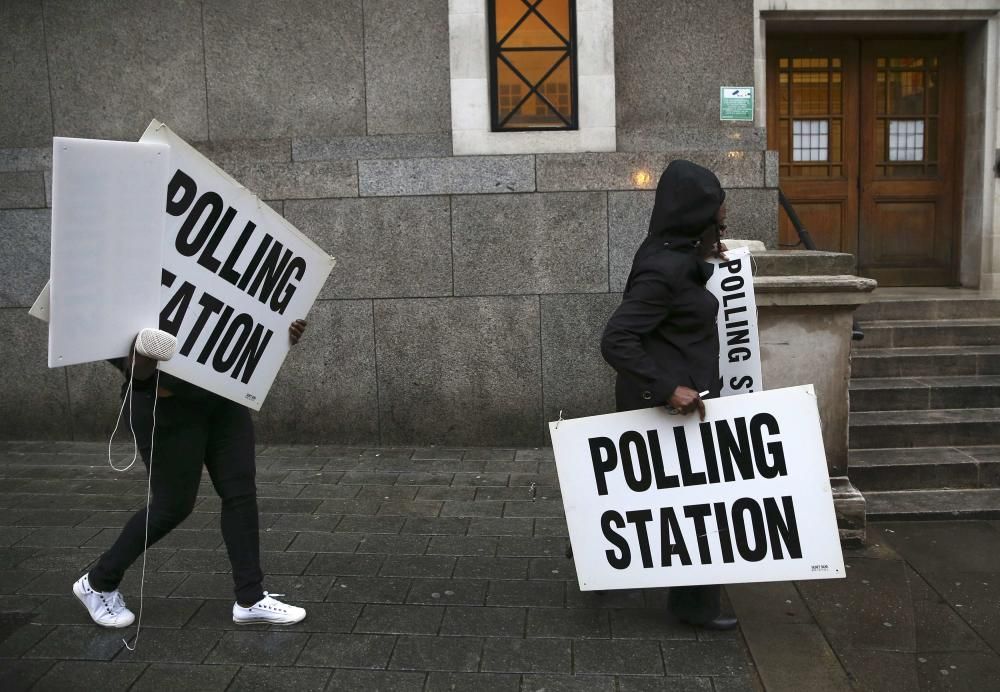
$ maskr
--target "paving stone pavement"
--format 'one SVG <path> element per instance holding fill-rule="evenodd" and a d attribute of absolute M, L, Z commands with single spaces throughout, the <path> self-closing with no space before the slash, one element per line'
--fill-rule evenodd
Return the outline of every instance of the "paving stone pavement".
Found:
<path fill-rule="evenodd" d="M 869 524 L 866 547 L 845 550 L 846 579 L 735 585 L 728 589 L 763 685 L 768 692 L 806 690 L 817 692 L 848 690 L 879 692 L 982 692 L 1000 690 L 1000 521 L 911 521 Z"/>
<path fill-rule="evenodd" d="M 130 513 L 144 504 L 146 487 L 140 467 L 119 475 L 107 466 L 106 445 L 80 442 L 0 442 L 0 690 L 340 690 L 522 692 L 592 691 L 809 692 L 959 692 L 1000 689 L 1000 521 L 895 522 L 870 525 L 867 547 L 846 550 L 847 579 L 734 585 L 726 589 L 742 625 L 737 633 L 710 633 L 678 624 L 665 614 L 665 590 L 580 593 L 566 549 L 568 538 L 550 449 L 369 449 L 326 446 L 258 448 L 258 482 L 266 587 L 309 609 L 307 620 L 291 628 L 234 626 L 229 566 L 218 525 L 219 502 L 206 478 L 193 515 L 148 553 L 142 635 L 134 653 L 122 647 L 122 632 L 97 629 L 69 591 L 72 583 L 112 541 Z M 134 566 L 121 587 L 133 610 L 138 606 L 139 565 Z M 116 461 L 132 458 L 125 446 L 115 446 Z"/>
<path fill-rule="evenodd" d="M 665 615 L 665 591 L 579 592 L 572 562 L 564 557 L 568 541 L 551 449 L 371 449 L 328 446 L 259 447 L 257 466 L 265 588 L 307 608 L 308 619 L 292 628 L 234 626 L 229 565 L 218 527 L 219 503 L 206 477 L 193 515 L 148 553 L 142 633 L 134 653 L 122 647 L 122 632 L 97 628 L 70 592 L 71 585 L 112 541 L 130 513 L 144 504 L 146 488 L 141 466 L 121 475 L 108 468 L 106 444 L 75 442 L 0 442 L 0 690 L 17 690 L 341 690 L 521 692 L 640 692 L 650 690 L 736 692 L 762 689 L 741 632 L 709 633 L 678 624 Z M 133 611 L 139 606 L 139 563 L 126 576 L 121 590 Z M 132 456 L 125 446 L 115 445 L 115 457 Z"/>

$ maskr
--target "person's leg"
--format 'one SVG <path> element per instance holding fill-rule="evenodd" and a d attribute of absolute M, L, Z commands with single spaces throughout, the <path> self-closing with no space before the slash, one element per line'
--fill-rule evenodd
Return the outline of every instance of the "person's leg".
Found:
<path fill-rule="evenodd" d="M 216 491 L 222 500 L 221 515 L 221 529 L 233 571 L 234 588 L 237 603 L 243 606 L 253 605 L 264 597 L 262 584 L 263 574 L 260 563 L 259 522 L 255 480 L 255 442 L 253 425 L 248 408 L 227 400 L 219 400 L 213 408 L 209 423 L 211 427 L 207 446 L 206 465 Z"/>
<path fill-rule="evenodd" d="M 717 618 L 721 613 L 721 587 L 716 585 L 700 585 L 698 586 L 672 587 L 669 592 L 668 599 L 668 609 L 674 616 L 683 621 L 695 625 L 703 625 Z"/>
<path fill-rule="evenodd" d="M 112 547 L 102 555 L 89 573 L 89 584 L 97 591 L 107 592 L 116 590 L 128 567 L 141 556 L 146 547 L 146 515 L 149 511 L 148 545 L 153 545 L 188 516 L 195 504 L 204 456 L 206 431 L 203 415 L 190 407 L 188 402 L 171 397 L 159 399 L 156 404 L 155 444 L 152 448 L 153 458 L 149 457 L 152 434 L 153 396 L 135 393 L 132 418 L 143 460 L 150 472 L 151 500 L 148 507 L 139 511 L 128 521 Z"/>

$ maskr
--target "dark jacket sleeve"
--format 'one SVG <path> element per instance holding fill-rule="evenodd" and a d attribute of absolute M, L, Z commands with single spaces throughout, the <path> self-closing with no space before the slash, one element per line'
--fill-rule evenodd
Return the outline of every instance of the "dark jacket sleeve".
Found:
<path fill-rule="evenodd" d="M 649 274 L 635 277 L 621 303 L 606 325 L 602 338 L 601 347 L 603 357 L 618 373 L 626 376 L 640 386 L 651 391 L 660 401 L 668 401 L 680 383 L 659 367 L 643 346 L 642 337 L 652 332 L 667 318 L 673 298 L 673 291 L 670 285 L 659 276 Z"/>

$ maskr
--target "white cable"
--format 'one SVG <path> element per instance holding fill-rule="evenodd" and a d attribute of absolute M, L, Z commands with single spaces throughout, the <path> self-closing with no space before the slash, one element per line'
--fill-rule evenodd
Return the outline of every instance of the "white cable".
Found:
<path fill-rule="evenodd" d="M 144 583 L 149 542 L 148 537 L 149 519 L 151 500 L 151 484 L 152 470 L 155 441 L 156 408 L 159 376 L 160 372 L 157 366 L 153 397 L 152 426 L 147 475 L 147 498 L 145 522 L 145 531 L 143 557 L 140 584 L 140 606 L 137 621 L 137 627 L 131 647 L 123 637 L 122 642 L 129 651 L 134 651 L 140 633 L 144 604 Z"/>
<path fill-rule="evenodd" d="M 135 359 L 134 354 L 132 358 L 131 371 L 128 382 L 126 391 L 123 397 L 123 403 L 118 415 L 114 429 L 109 440 L 108 455 L 108 463 L 114 471 L 121 472 L 126 472 L 132 468 L 138 457 L 138 452 L 137 441 L 134 429 L 132 426 L 132 415 L 133 387 Z M 118 429 L 125 406 L 127 400 L 129 407 L 129 425 L 132 433 L 134 446 L 134 455 L 132 461 L 124 468 L 119 468 L 115 466 L 112 460 L 112 447 L 113 441 Z"/>
<path fill-rule="evenodd" d="M 133 467 L 138 457 L 138 446 L 133 421 L 134 379 L 135 355 L 133 354 L 128 384 L 112 435 L 109 441 L 108 454 L 108 462 L 112 469 L 118 472 L 127 472 Z M 147 494 L 144 545 L 140 587 L 140 605 L 137 623 L 137 628 L 131 646 L 126 639 L 122 639 L 124 645 L 130 651 L 134 651 L 141 629 L 141 623 L 144 606 L 144 586 L 149 540 L 149 518 L 151 499 L 151 482 L 153 455 L 155 443 L 156 408 L 159 377 L 160 373 L 158 365 L 153 390 L 152 426 L 147 474 Z M 127 401 L 129 408 L 129 428 L 132 434 L 134 446 L 134 456 L 130 463 L 124 468 L 117 468 L 112 461 L 112 445 L 117 430 Z"/>

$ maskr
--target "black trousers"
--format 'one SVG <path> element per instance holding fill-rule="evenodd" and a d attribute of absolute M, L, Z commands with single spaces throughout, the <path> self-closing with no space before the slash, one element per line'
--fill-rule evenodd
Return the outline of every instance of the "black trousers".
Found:
<path fill-rule="evenodd" d="M 215 395 L 200 397 L 162 397 L 156 400 L 155 443 L 150 467 L 150 450 L 153 434 L 153 393 L 135 391 L 131 414 L 143 461 L 150 473 L 151 502 L 128 521 L 113 546 L 101 556 L 88 575 L 92 587 L 103 592 L 118 588 L 126 570 L 145 552 L 146 512 L 149 516 L 149 545 L 155 544 L 188 516 L 195 505 L 203 466 L 207 469 L 214 487 L 221 500 L 221 530 L 231 563 L 236 599 L 242 604 L 254 603 L 263 597 L 259 542 L 259 525 L 255 478 L 255 445 L 253 425 L 248 408 Z"/>
<path fill-rule="evenodd" d="M 699 585 L 695 586 L 673 587 L 669 590 L 667 607 L 669 612 L 677 618 L 686 622 L 697 625 L 704 624 L 721 615 L 721 587 L 717 585 Z M 651 407 L 649 403 L 645 402 L 641 391 L 630 381 L 619 374 L 616 385 L 616 410 L 620 412 Z M 711 392 L 705 399 L 718 397 L 718 387 L 711 387 Z"/>
<path fill-rule="evenodd" d="M 721 614 L 721 587 L 717 585 L 701 585 L 697 586 L 674 587 L 670 588 L 668 596 L 668 610 L 679 619 L 692 624 L 701 625 L 713 620 Z"/>

